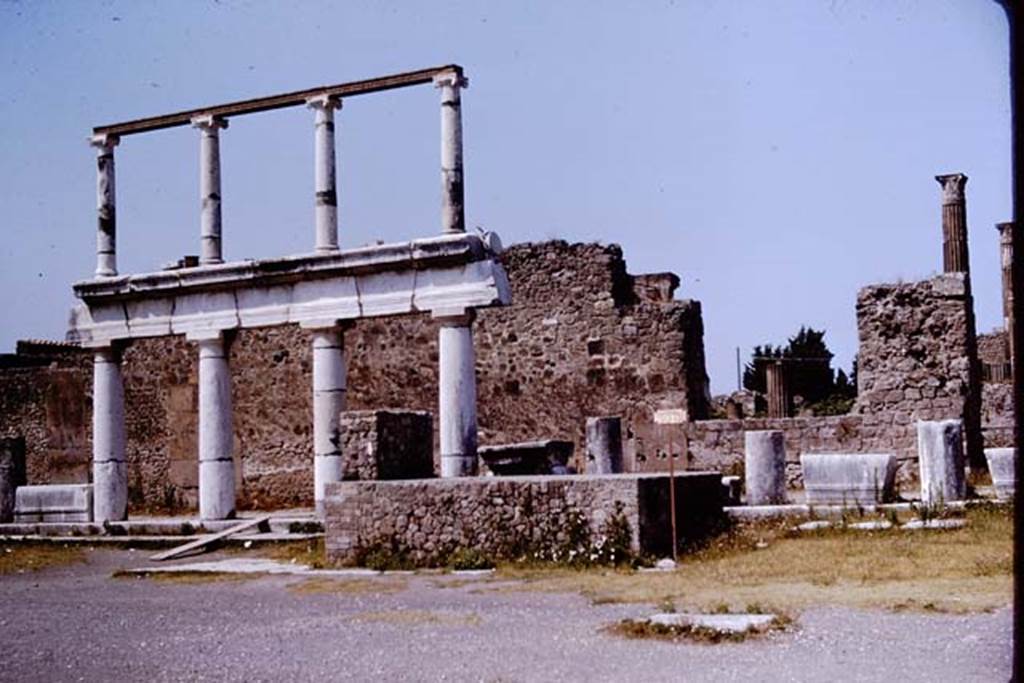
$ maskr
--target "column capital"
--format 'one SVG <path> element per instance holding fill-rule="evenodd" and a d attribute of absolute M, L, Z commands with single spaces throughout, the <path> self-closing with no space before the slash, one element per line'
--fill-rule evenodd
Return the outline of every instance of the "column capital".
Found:
<path fill-rule="evenodd" d="M 111 149 L 119 144 L 120 141 L 120 137 L 116 135 L 106 134 L 97 134 L 89 137 L 88 140 L 90 146 L 104 150 Z"/>
<path fill-rule="evenodd" d="M 343 99 L 336 95 L 325 95 L 317 95 L 306 99 L 306 104 L 309 108 L 326 110 L 339 109 L 343 109 Z"/>
<path fill-rule="evenodd" d="M 454 71 L 438 74 L 433 77 L 433 83 L 436 88 L 447 87 L 468 88 L 469 84 L 468 78 Z"/>
<path fill-rule="evenodd" d="M 968 177 L 961 173 L 956 173 L 952 174 L 938 175 L 934 178 L 939 182 L 942 187 L 942 200 L 944 204 L 961 203 L 965 201 L 964 190 Z"/>
<path fill-rule="evenodd" d="M 191 120 L 191 126 L 204 131 L 228 128 L 229 124 L 228 120 L 222 117 L 207 115 L 193 117 Z"/>
<path fill-rule="evenodd" d="M 995 226 L 998 231 L 1003 239 L 1007 241 L 1010 240 L 1015 223 L 1011 221 L 1006 222 L 1001 222 L 996 224 Z"/>
<path fill-rule="evenodd" d="M 436 309 L 431 312 L 432 319 L 436 320 L 444 327 L 463 327 L 471 325 L 475 321 L 476 315 L 475 309 Z"/>

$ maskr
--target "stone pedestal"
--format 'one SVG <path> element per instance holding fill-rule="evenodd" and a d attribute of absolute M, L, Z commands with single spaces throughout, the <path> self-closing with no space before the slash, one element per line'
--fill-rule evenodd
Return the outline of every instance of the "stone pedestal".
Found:
<path fill-rule="evenodd" d="M 0 439 L 0 523 L 9 523 L 13 520 L 17 488 L 26 485 L 25 447 L 24 437 L 5 437 Z"/>
<path fill-rule="evenodd" d="M 112 347 L 96 349 L 94 360 L 93 383 L 93 513 L 95 522 L 120 521 L 127 519 L 127 469 L 125 447 L 125 423 L 123 386 L 119 350 Z"/>
<path fill-rule="evenodd" d="M 315 208 L 316 240 L 315 249 L 317 253 L 328 253 L 338 250 L 336 167 L 334 110 L 342 107 L 340 98 L 329 96 L 320 96 L 306 101 L 315 112 Z"/>
<path fill-rule="evenodd" d="M 199 352 L 199 517 L 204 520 L 232 519 L 235 515 L 235 478 L 233 454 L 233 420 L 230 373 L 227 352 L 227 344 L 222 334 L 212 338 L 198 340 Z"/>
<path fill-rule="evenodd" d="M 223 264 L 222 248 L 221 183 L 219 144 L 219 130 L 228 127 L 227 120 L 217 117 L 198 117 L 192 121 L 193 126 L 199 129 L 201 134 L 200 157 L 201 232 L 200 264 Z"/>
<path fill-rule="evenodd" d="M 771 431 L 748 431 L 744 433 L 745 448 L 744 465 L 745 471 L 746 499 L 747 505 L 769 505 L 786 503 L 786 480 L 785 471 L 786 457 L 783 431 L 769 430 Z"/>
<path fill-rule="evenodd" d="M 961 420 L 946 420 L 944 421 L 921 421 L 917 422 L 918 442 L 918 453 L 921 488 L 921 500 L 924 505 L 933 506 L 964 499 L 966 493 L 965 462 L 963 444 L 963 426 Z"/>
<path fill-rule="evenodd" d="M 119 142 L 118 136 L 100 135 L 92 137 L 91 144 L 97 151 L 97 261 L 95 273 L 96 277 L 111 277 L 117 275 L 116 254 L 116 206 L 114 148 Z"/>
<path fill-rule="evenodd" d="M 436 76 L 434 82 L 441 92 L 441 164 L 442 186 L 442 232 L 447 233 L 465 232 L 464 202 L 462 128 L 461 113 L 461 89 L 468 85 L 468 81 L 458 73 L 452 72 Z"/>
<path fill-rule="evenodd" d="M 964 189 L 968 178 L 962 173 L 935 176 L 942 187 L 943 268 L 945 273 L 962 272 L 969 272 L 969 261 L 967 237 L 966 207 Z"/>
<path fill-rule="evenodd" d="M 1016 448 L 989 448 L 984 450 L 992 479 L 996 492 L 997 498 L 1001 500 L 1012 500 L 1015 496 L 1015 470 Z"/>
<path fill-rule="evenodd" d="M 318 514 L 322 514 L 326 483 L 340 481 L 342 477 L 342 458 L 339 416 L 346 406 L 346 371 L 343 330 L 339 327 L 313 329 L 313 413 L 314 461 L 314 500 Z"/>
<path fill-rule="evenodd" d="M 586 473 L 591 474 L 606 474 L 621 473 L 623 469 L 621 418 L 616 416 L 608 417 L 592 417 L 586 419 Z"/>
<path fill-rule="evenodd" d="M 472 333 L 473 313 L 463 315 L 440 317 L 439 346 L 439 420 L 441 460 L 441 477 L 475 476 L 478 472 L 475 358 Z"/>

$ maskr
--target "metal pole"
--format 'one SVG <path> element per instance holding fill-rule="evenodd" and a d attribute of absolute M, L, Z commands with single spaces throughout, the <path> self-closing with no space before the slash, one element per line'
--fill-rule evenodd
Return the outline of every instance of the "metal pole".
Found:
<path fill-rule="evenodd" d="M 668 448 L 669 470 L 670 476 L 669 483 L 670 513 L 672 541 L 672 561 L 677 563 L 678 559 L 677 544 L 677 535 L 675 495 L 675 472 L 672 434 L 673 424 L 666 425 L 668 432 Z"/>
<path fill-rule="evenodd" d="M 736 346 L 736 371 L 737 387 L 737 391 L 741 391 L 743 387 L 742 386 L 741 362 L 740 357 L 740 347 Z"/>

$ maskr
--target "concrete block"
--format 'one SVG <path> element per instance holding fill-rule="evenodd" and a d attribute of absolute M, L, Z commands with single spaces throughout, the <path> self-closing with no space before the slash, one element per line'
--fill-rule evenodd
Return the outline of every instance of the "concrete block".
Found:
<path fill-rule="evenodd" d="M 93 498 L 93 486 L 88 484 L 75 485 L 48 485 L 22 486 L 17 488 L 14 515 L 16 523 L 43 522 L 88 522 L 92 520 Z"/>
<path fill-rule="evenodd" d="M 917 425 L 918 453 L 921 487 L 921 502 L 926 505 L 941 505 L 951 501 L 963 500 L 966 494 L 965 463 L 963 447 L 963 429 L 961 420 L 944 420 L 942 421 L 919 421 Z"/>
<path fill-rule="evenodd" d="M 616 416 L 586 418 L 586 472 L 592 474 L 608 474 L 621 473 L 623 468 L 621 418 Z"/>
<path fill-rule="evenodd" d="M 8 437 L 0 439 L 0 523 L 9 523 L 13 521 L 15 506 L 15 492 L 18 487 L 26 484 L 25 454 L 25 442 L 23 437 Z"/>
<path fill-rule="evenodd" d="M 1012 500 L 1015 495 L 1015 470 L 1016 448 L 989 448 L 984 450 L 992 480 L 999 500 Z"/>
<path fill-rule="evenodd" d="M 749 431 L 744 433 L 745 449 L 744 461 L 746 482 L 747 503 L 751 505 L 782 504 L 786 502 L 786 484 L 785 467 L 786 457 L 783 431 L 769 430 L 767 431 Z"/>
<path fill-rule="evenodd" d="M 854 505 L 867 505 L 890 501 L 893 497 L 897 460 L 892 454 L 801 454 L 800 458 L 807 503 L 812 505 L 829 504 Z"/>

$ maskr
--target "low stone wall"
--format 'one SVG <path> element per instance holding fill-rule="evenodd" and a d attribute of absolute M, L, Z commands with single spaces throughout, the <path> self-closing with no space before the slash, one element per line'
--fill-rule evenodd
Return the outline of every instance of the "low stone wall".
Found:
<path fill-rule="evenodd" d="M 344 482 L 328 485 L 325 523 L 327 560 L 348 565 L 364 564 L 370 554 L 382 552 L 396 554 L 419 566 L 442 565 L 457 551 L 471 549 L 496 560 L 520 558 L 571 561 L 580 553 L 596 553 L 609 546 L 658 556 L 670 553 L 669 476 L 655 474 L 630 474 L 622 475 L 588 475 L 493 477 L 380 482 Z M 722 517 L 721 478 L 717 473 L 690 473 L 676 475 L 676 507 L 678 539 L 682 545 L 698 540 Z"/>

